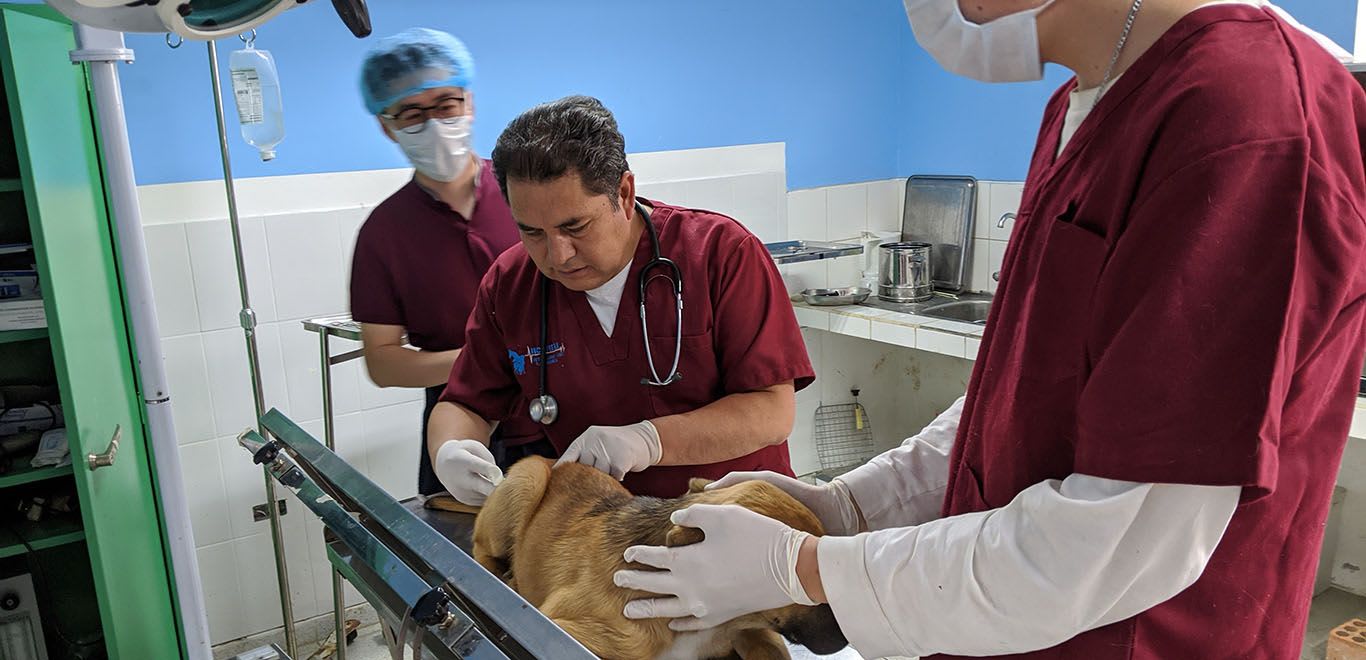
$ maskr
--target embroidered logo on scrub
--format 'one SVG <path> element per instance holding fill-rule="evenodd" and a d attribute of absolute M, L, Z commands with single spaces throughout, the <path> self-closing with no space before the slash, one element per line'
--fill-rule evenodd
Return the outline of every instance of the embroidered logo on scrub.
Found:
<path fill-rule="evenodd" d="M 519 376 L 526 374 L 528 364 L 538 367 L 541 363 L 541 346 L 525 346 L 525 352 L 520 352 L 513 348 L 509 348 L 507 352 L 515 374 Z M 564 357 L 566 349 L 562 342 L 554 342 L 546 345 L 545 349 L 546 361 L 548 365 L 558 364 Z"/>

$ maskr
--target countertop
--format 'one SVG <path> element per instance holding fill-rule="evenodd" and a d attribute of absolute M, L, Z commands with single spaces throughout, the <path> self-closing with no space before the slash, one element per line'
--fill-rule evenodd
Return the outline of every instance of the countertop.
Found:
<path fill-rule="evenodd" d="M 983 326 L 974 324 L 876 308 L 864 305 L 828 306 L 814 306 L 795 300 L 793 304 L 799 326 L 826 331 L 967 359 L 975 359 L 981 342 Z"/>

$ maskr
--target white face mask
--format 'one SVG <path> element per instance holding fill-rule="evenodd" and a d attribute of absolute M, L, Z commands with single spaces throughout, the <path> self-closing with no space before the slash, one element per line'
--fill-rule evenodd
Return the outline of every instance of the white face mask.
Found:
<path fill-rule="evenodd" d="M 957 0 L 903 0 L 906 12 L 917 41 L 948 71 L 984 82 L 1014 82 L 1040 80 L 1044 75 L 1039 48 L 1036 15 L 1054 1 L 1049 0 L 1036 8 L 1005 16 L 979 25 L 966 20 L 962 15 Z"/>
<path fill-rule="evenodd" d="M 428 119 L 420 132 L 412 134 L 397 130 L 393 130 L 393 136 L 412 165 L 420 172 L 437 181 L 448 182 L 458 178 L 470 164 L 471 123 L 469 115 L 450 119 Z"/>

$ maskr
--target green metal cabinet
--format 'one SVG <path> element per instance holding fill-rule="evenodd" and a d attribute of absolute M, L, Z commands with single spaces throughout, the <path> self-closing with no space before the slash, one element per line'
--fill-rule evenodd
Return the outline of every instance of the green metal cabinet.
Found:
<path fill-rule="evenodd" d="M 0 66 L 11 124 L 0 131 L 12 130 L 18 170 L 45 299 L 52 362 L 60 389 L 73 460 L 72 474 L 80 504 L 83 537 L 88 554 L 100 620 L 109 657 L 125 660 L 172 658 L 183 656 L 170 566 L 144 419 L 110 219 L 107 210 L 85 70 L 68 59 L 75 42 L 70 23 L 42 5 L 0 5 Z M 121 439 L 114 464 L 94 470 L 86 464 L 86 454 L 104 452 L 117 431 Z"/>

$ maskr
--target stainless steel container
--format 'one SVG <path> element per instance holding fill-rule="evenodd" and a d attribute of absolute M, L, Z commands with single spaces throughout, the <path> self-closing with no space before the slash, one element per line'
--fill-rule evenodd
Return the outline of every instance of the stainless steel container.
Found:
<path fill-rule="evenodd" d="M 880 245 L 878 298 L 886 301 L 901 303 L 923 302 L 933 297 L 933 289 L 931 267 L 931 244 L 923 242 L 899 242 Z"/>

